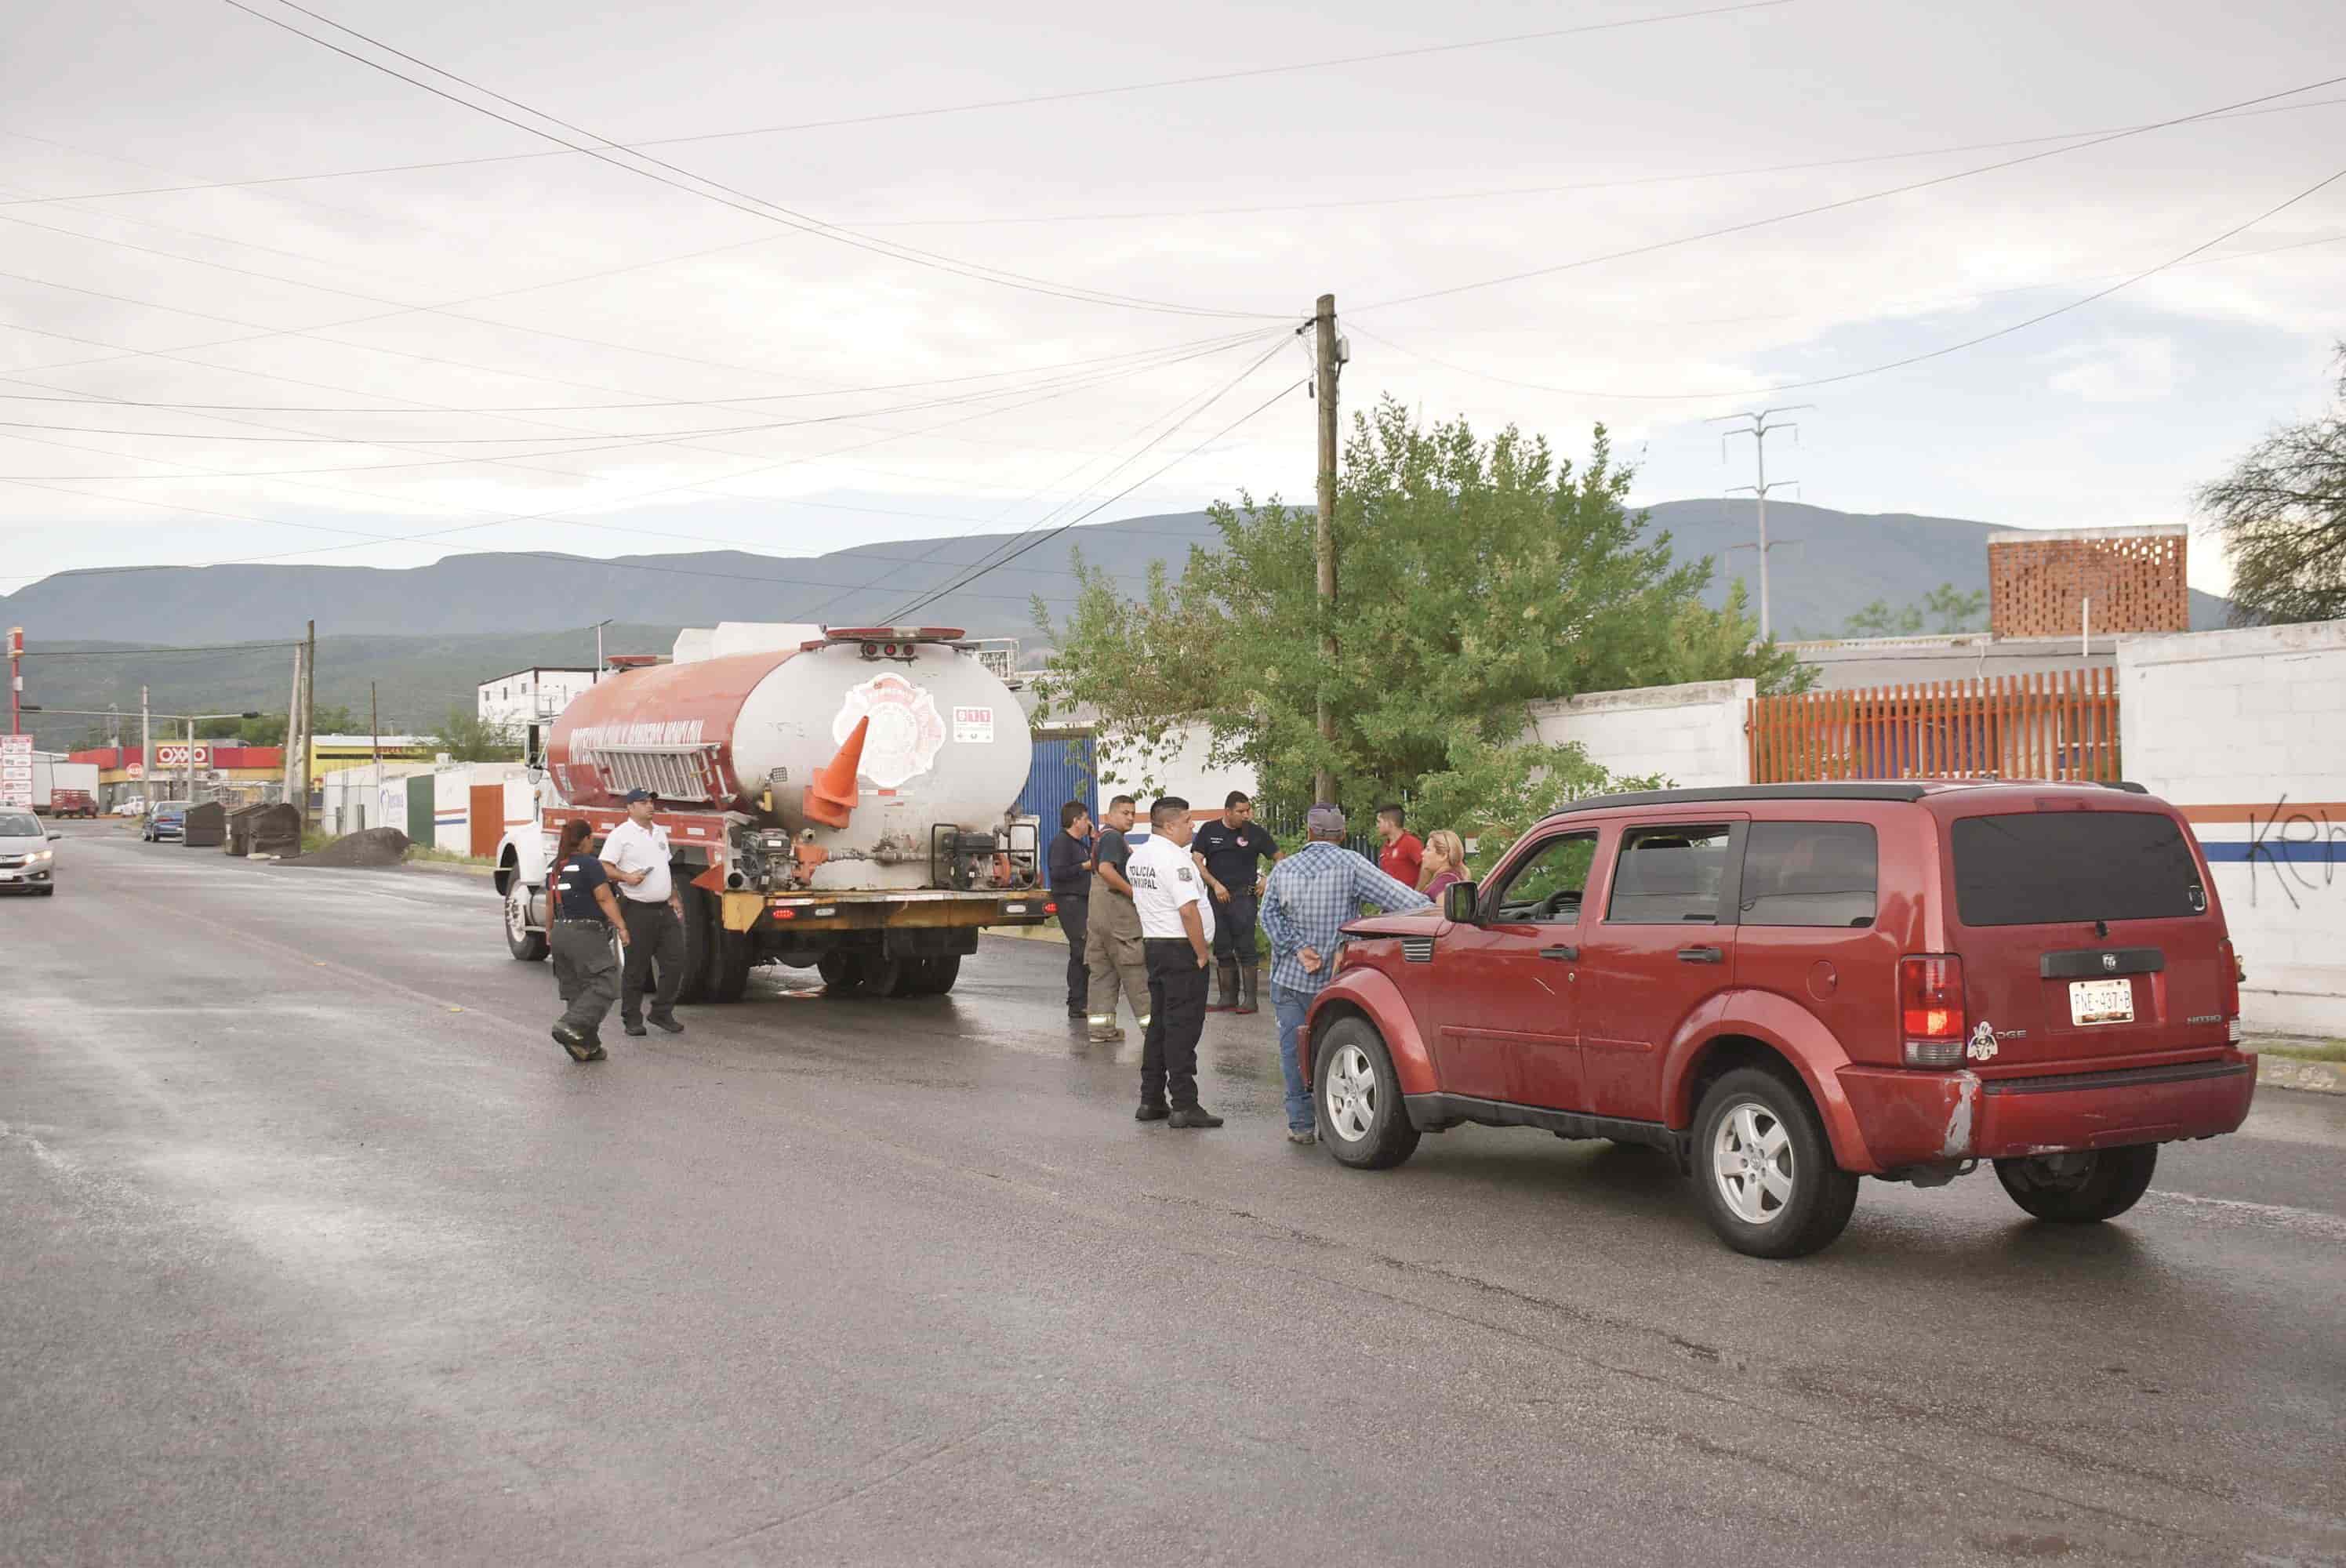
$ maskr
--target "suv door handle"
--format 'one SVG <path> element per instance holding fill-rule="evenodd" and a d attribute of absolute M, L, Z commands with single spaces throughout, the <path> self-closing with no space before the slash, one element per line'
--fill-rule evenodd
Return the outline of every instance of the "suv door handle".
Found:
<path fill-rule="evenodd" d="M 1580 955 L 1576 945 L 1554 945 L 1539 949 L 1539 957 L 1576 962 Z"/>
<path fill-rule="evenodd" d="M 1718 963 L 1723 962 L 1723 951 L 1717 946 L 1695 946 L 1679 949 L 1676 955 L 1681 962 L 1701 963 Z"/>

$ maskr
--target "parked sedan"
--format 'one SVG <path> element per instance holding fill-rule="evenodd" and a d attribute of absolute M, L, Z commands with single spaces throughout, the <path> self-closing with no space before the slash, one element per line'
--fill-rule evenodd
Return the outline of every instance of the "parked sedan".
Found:
<path fill-rule="evenodd" d="M 156 806 L 147 818 L 141 838 L 147 841 L 184 840 L 186 805 L 180 802 L 163 802 Z"/>
<path fill-rule="evenodd" d="M 0 890 L 31 891 L 50 897 L 55 891 L 53 845 L 62 835 L 46 830 L 32 812 L 12 809 L 0 812 Z"/>

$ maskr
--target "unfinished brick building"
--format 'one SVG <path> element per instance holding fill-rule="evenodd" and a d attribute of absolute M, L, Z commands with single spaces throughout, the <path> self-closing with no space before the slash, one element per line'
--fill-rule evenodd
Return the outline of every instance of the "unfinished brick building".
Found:
<path fill-rule="evenodd" d="M 2090 599 L 2090 623 L 2093 633 L 2181 632 L 2189 630 L 2189 604 L 2186 573 L 2188 529 L 2181 524 L 2130 528 L 2009 532 L 1991 535 L 1988 542 L 1992 633 L 1999 638 L 2076 636 L 2086 619 L 2084 600 Z"/>

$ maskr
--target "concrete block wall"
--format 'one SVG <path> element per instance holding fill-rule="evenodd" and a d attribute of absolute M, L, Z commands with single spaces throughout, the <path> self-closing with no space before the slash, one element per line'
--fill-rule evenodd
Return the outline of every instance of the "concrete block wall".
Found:
<path fill-rule="evenodd" d="M 2346 1038 L 2346 621 L 2122 639 L 2117 651 L 2124 774 L 2181 807 L 2211 864 L 2219 899 L 2249 976 L 2243 987 L 2243 1015 L 2253 1027 Z"/>
<path fill-rule="evenodd" d="M 1621 777 L 1660 775 L 1671 788 L 1708 788 L 1743 784 L 1749 781 L 1749 748 L 1745 729 L 1757 683 L 1746 679 L 1590 694 L 1533 705 L 1531 732 L 1544 743 L 1577 742 L 1591 760 Z"/>

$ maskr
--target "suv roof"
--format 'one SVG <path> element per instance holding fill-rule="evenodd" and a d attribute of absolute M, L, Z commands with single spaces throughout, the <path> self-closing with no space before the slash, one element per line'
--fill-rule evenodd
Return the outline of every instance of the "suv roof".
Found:
<path fill-rule="evenodd" d="M 1884 781 L 1824 781 L 1627 792 L 1591 797 L 1569 803 L 1550 814 L 1550 820 L 1586 812 L 1637 807 L 1705 803 L 1821 800 L 1914 802 L 1932 795 L 1951 791 L 2003 787 L 2024 787 L 2036 792 L 2045 789 L 2101 789 L 2140 795 L 2147 793 L 2145 786 L 2129 781 L 2109 781 L 2089 784 L 2066 783 L 2013 779 Z"/>

